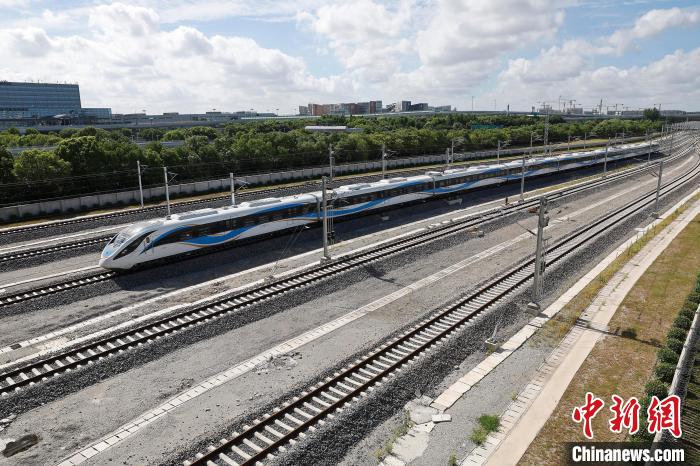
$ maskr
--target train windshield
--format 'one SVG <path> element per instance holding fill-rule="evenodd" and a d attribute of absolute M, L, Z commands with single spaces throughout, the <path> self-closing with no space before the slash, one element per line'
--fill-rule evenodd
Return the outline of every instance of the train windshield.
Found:
<path fill-rule="evenodd" d="M 154 223 L 157 223 L 157 221 L 149 221 L 135 224 L 123 230 L 112 239 L 111 244 L 113 248 L 117 248 L 124 244 L 128 240 L 146 231 L 144 230 Z"/>

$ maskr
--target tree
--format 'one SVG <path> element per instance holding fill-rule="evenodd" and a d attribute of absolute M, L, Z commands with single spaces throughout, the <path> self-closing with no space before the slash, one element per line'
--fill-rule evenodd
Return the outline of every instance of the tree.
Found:
<path fill-rule="evenodd" d="M 23 181 L 33 181 L 51 179 L 62 177 L 70 174 L 70 163 L 66 162 L 50 151 L 44 151 L 33 149 L 22 152 L 19 157 L 15 160 L 13 172 L 16 177 Z"/>
<path fill-rule="evenodd" d="M 13 170 L 14 162 L 14 158 L 10 152 L 4 147 L 0 145 L 0 183 L 8 183 L 14 179 Z"/>
<path fill-rule="evenodd" d="M 643 113 L 645 119 L 655 121 L 659 119 L 660 117 L 660 113 L 659 109 L 654 107 L 655 108 L 646 108 Z"/>
<path fill-rule="evenodd" d="M 58 145 L 56 149 L 56 155 L 60 158 L 70 163 L 74 174 L 82 174 L 106 171 L 110 168 L 110 164 L 106 157 L 105 152 L 98 142 L 96 136 L 81 136 L 62 140 Z M 95 128 L 84 128 L 82 131 L 91 129 Z"/>

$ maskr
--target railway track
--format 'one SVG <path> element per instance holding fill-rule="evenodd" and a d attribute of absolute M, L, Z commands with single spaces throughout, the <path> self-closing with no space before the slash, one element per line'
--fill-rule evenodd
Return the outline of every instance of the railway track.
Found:
<path fill-rule="evenodd" d="M 103 271 L 84 276 L 77 279 L 69 279 L 12 294 L 0 295 L 0 308 L 52 294 L 113 279 L 118 276 L 134 273 L 130 271 Z M 505 215 L 526 210 L 536 206 L 538 200 L 529 200 L 522 203 L 492 209 L 482 214 L 478 217 L 470 217 L 433 228 L 428 231 L 419 233 L 414 237 L 417 245 L 424 244 L 442 236 L 449 235 L 475 227 Z M 636 174 L 648 169 L 648 166 L 638 167 L 581 185 L 563 189 L 547 196 L 552 199 L 564 197 L 601 186 Z M 38 249 L 30 252 L 35 256 L 52 252 Z M 668 161 L 683 157 L 687 151 L 680 151 Z M 62 250 L 78 247 L 67 243 Z M 213 251 L 205 250 L 201 254 L 211 253 Z M 398 240 L 399 244 L 406 240 Z M 2 256 L 0 256 L 0 264 L 2 261 Z"/>
<path fill-rule="evenodd" d="M 88 246 L 104 244 L 111 239 L 114 235 L 109 235 L 99 237 L 63 243 L 49 247 L 25 249 L 10 253 L 0 254 L 0 263 L 4 263 L 13 261 L 17 261 L 49 254 L 62 251 L 76 249 Z"/>
<path fill-rule="evenodd" d="M 88 342 L 61 350 L 47 357 L 15 366 L 0 375 L 0 396 L 5 396 L 73 369 L 77 369 L 102 359 L 200 324 L 241 310 L 250 306 L 293 291 L 369 263 L 471 228 L 479 224 L 503 216 L 501 209 L 494 209 L 490 214 L 429 229 L 359 252 L 352 253 L 327 263 L 315 266 L 295 274 L 243 290 L 193 308 L 188 309 Z M 700 161 L 692 170 L 663 186 L 666 192 L 699 169 Z M 527 209 L 537 205 L 540 200 L 534 199 L 513 207 L 519 209 Z M 551 199 L 562 197 L 562 193 L 551 195 Z M 648 194 L 644 199 L 654 194 Z"/>
<path fill-rule="evenodd" d="M 17 235 L 24 233 L 50 229 L 63 226 L 73 225 L 109 219 L 117 219 L 133 215 L 165 211 L 165 205 L 157 205 L 148 207 L 131 209 L 123 211 L 117 211 L 104 214 L 92 215 L 73 219 L 54 221 L 21 227 L 0 229 L 0 236 Z M 272 195 L 290 195 L 319 189 L 319 182 L 308 182 L 289 187 L 275 187 L 258 190 L 251 192 L 242 192 L 238 194 L 240 201 L 253 200 Z M 200 206 L 230 199 L 229 194 L 205 199 L 198 199 L 171 203 L 171 208 L 179 210 L 184 207 Z M 415 168 L 402 171 L 392 172 L 390 176 L 409 176 L 425 172 L 426 168 Z M 352 182 L 366 182 L 381 179 L 381 175 L 360 175 L 352 177 Z M 483 163 L 479 161 L 465 163 L 460 166 L 466 166 Z M 505 160 L 514 157 L 510 156 L 502 158 Z M 523 154 L 528 153 L 524 149 Z"/>
<path fill-rule="evenodd" d="M 206 466 L 227 465 L 231 466 L 254 465 L 272 459 L 306 432 L 321 425 L 348 404 L 368 395 L 369 391 L 421 358 L 425 353 L 476 322 L 476 318 L 502 303 L 530 282 L 533 276 L 534 259 L 529 259 L 487 283 L 458 302 L 439 311 L 330 376 L 320 381 L 252 423 L 199 453 L 192 459 L 185 462 L 186 466 Z M 548 250 L 548 265 L 557 264 L 626 220 L 654 203 L 655 193 L 651 192 L 604 216 L 552 245 Z M 696 177 L 700 172 L 697 165 L 692 171 L 665 185 L 662 193 L 667 194 Z"/>

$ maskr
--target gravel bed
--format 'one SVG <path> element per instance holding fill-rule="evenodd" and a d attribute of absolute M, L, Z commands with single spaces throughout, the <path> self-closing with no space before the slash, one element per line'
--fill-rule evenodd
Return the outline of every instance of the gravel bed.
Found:
<path fill-rule="evenodd" d="M 25 258 L 20 258 L 13 260 L 0 262 L 0 273 L 40 266 L 46 264 L 73 257 L 90 254 L 94 254 L 96 262 L 106 243 L 99 243 L 66 250 L 58 251 L 46 254 Z"/>
<path fill-rule="evenodd" d="M 0 316 L 21 314 L 73 303 L 98 296 L 107 296 L 111 293 L 124 290 L 147 290 L 150 284 L 160 284 L 169 279 L 185 277 L 193 271 L 210 268 L 212 260 L 219 264 L 230 264 L 232 257 L 244 249 L 248 256 L 269 258 L 270 251 L 283 249 L 289 235 L 281 235 L 274 238 L 255 242 L 244 245 L 237 245 L 217 251 L 209 251 L 201 256 L 180 261 L 185 267 L 154 266 L 145 270 L 127 274 L 110 281 L 96 283 L 34 299 L 6 307 L 0 311 Z M 444 201 L 436 201 L 427 203 L 414 205 L 412 209 L 400 208 L 389 212 L 399 212 L 402 216 L 409 215 L 409 220 L 392 219 L 388 224 L 379 224 L 366 217 L 340 222 L 336 225 L 337 237 L 347 239 L 367 234 L 367 225 L 371 224 L 370 232 L 378 231 L 411 221 L 420 220 L 448 212 L 455 209 L 444 205 Z M 478 190 L 470 194 L 467 202 L 477 203 L 490 201 L 501 197 L 514 195 L 519 192 L 519 186 L 509 184 L 499 188 Z M 302 232 L 295 246 L 298 254 L 318 247 L 318 234 L 315 230 L 310 232 Z M 78 250 L 69 250 L 31 259 L 26 261 L 37 260 L 34 266 L 49 263 L 57 260 L 76 256 Z M 562 182 L 562 178 L 544 177 L 530 183 L 530 188 L 548 186 L 554 181 Z M 599 187 L 567 197 L 565 202 L 572 202 L 591 194 L 601 192 L 607 188 Z M 578 177 L 601 171 L 597 169 L 588 169 L 575 173 Z M 20 289 L 13 290 L 14 293 L 34 288 L 37 284 L 30 284 Z M 97 247 L 85 247 L 87 253 L 97 253 Z M 522 214 L 514 214 L 518 217 L 510 217 L 513 221 L 523 219 Z M 647 175 L 641 174 L 630 178 L 629 181 Z M 259 264 L 246 264 L 247 269 Z M 0 263 L 0 273 L 4 266 Z M 65 277 L 55 281 L 64 281 Z"/>
<path fill-rule="evenodd" d="M 287 294 L 243 309 L 239 312 L 225 316 L 209 324 L 196 326 L 146 345 L 92 364 L 78 371 L 73 371 L 41 384 L 19 391 L 7 398 L 0 408 L 0 418 L 10 413 L 20 413 L 40 405 L 65 396 L 119 373 L 154 360 L 191 343 L 214 337 L 309 301 L 340 288 L 359 282 L 371 277 L 382 277 L 390 271 L 414 262 L 422 260 L 438 251 L 450 248 L 462 243 L 469 238 L 469 233 L 456 235 L 420 248 L 414 249 L 368 264 L 364 267 L 341 274 Z M 487 232 L 494 231 L 511 222 L 509 218 L 500 218 L 488 224 L 482 229 Z M 104 282 L 92 287 L 85 288 L 91 293 L 96 289 L 106 293 L 116 285 L 112 282 Z M 12 305 L 2 311 L 17 312 L 21 310 L 21 305 Z M 525 218 L 527 213 L 518 213 L 515 218 Z M 132 276 L 126 276 L 117 280 L 123 280 Z"/>
<path fill-rule="evenodd" d="M 343 412 L 314 433 L 307 433 L 307 438 L 297 444 L 275 461 L 275 465 L 306 465 L 335 464 L 341 462 L 347 452 L 383 422 L 400 412 L 404 405 L 419 394 L 435 397 L 440 382 L 468 357 L 483 350 L 484 340 L 491 335 L 496 319 L 500 320 L 502 326 L 498 336 L 500 342 L 516 332 L 531 317 L 521 309 L 529 299 L 529 290 L 524 290 L 486 315 L 479 317 L 474 324 L 446 343 L 435 348 L 408 370 L 403 371 L 375 391 L 368 397 L 346 406 Z M 628 219 L 603 236 L 549 270 L 545 281 L 543 305 L 546 306 L 581 277 L 583 271 L 588 269 L 623 241 L 630 231 L 649 218 L 650 207 Z M 207 438 L 222 438 L 259 417 L 284 400 L 278 399 L 256 410 L 215 435 L 208 435 Z M 162 464 L 178 464 L 206 448 L 212 441 L 204 439 L 167 460 Z M 687 187 L 663 198 L 661 204 L 664 208 L 668 208 L 689 192 L 691 187 Z M 367 351 L 360 351 L 323 373 L 314 380 L 320 380 L 338 370 Z M 289 399 L 314 381 L 308 380 L 283 399 Z M 412 325 L 408 324 L 404 329 L 386 337 L 386 341 Z"/>

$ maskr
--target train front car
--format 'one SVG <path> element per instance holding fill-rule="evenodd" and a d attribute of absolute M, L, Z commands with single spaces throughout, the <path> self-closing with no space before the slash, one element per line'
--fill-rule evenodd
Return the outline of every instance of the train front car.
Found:
<path fill-rule="evenodd" d="M 109 241 L 102 252 L 98 265 L 106 269 L 117 270 L 123 270 L 130 269 L 143 261 L 139 256 L 145 249 L 150 241 L 151 234 L 157 230 L 161 223 L 158 219 L 152 221 L 136 223 L 121 231 Z"/>

